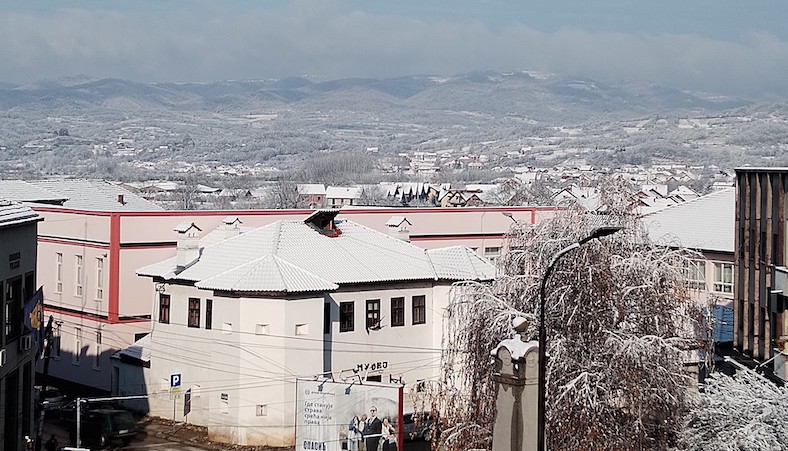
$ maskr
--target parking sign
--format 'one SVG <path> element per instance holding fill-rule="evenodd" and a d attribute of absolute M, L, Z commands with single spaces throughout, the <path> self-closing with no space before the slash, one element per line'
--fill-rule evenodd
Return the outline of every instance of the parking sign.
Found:
<path fill-rule="evenodd" d="M 170 374 L 170 388 L 179 388 L 181 385 L 181 375 L 180 373 Z"/>

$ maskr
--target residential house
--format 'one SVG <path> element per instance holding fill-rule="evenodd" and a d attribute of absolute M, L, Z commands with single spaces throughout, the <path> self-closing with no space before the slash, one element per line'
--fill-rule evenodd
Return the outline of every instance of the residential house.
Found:
<path fill-rule="evenodd" d="M 443 317 L 453 281 L 490 281 L 496 269 L 466 246 L 426 250 L 348 220 L 337 218 L 339 211 L 316 211 L 304 219 L 279 221 L 208 246 L 198 244 L 199 225 L 189 222 L 179 225 L 178 254 L 174 257 L 137 270 L 140 275 L 153 279 L 157 303 L 151 335 L 117 356 L 118 395 L 148 394 L 146 410 L 153 415 L 206 426 L 211 440 L 247 445 L 294 446 L 295 378 L 327 376 L 335 378 L 404 383 L 407 389 L 438 375 Z M 189 394 L 189 410 L 173 409 L 173 375 L 177 375 L 181 394 Z M 408 220 L 393 217 L 387 224 L 401 226 Z"/>
<path fill-rule="evenodd" d="M 331 186 L 326 188 L 325 199 L 325 207 L 339 207 L 353 205 L 357 205 L 362 193 L 362 189 L 357 187 L 337 187 Z"/>
<path fill-rule="evenodd" d="M 35 436 L 34 421 L 33 385 L 35 374 L 35 356 L 37 348 L 31 331 L 25 327 L 24 308 L 36 290 L 37 227 L 42 218 L 31 209 L 18 203 L 0 199 L 0 256 L 3 263 L 0 267 L 0 333 L 0 403 L 0 443 L 5 450 L 22 450 L 24 445 L 23 436 Z"/>

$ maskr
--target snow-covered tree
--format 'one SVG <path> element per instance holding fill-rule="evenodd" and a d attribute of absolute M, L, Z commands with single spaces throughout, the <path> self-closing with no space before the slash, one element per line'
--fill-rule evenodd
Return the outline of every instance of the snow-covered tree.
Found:
<path fill-rule="evenodd" d="M 451 450 L 489 448 L 494 414 L 495 385 L 490 378 L 494 367 L 489 353 L 501 339 L 512 337 L 511 321 L 516 315 L 531 319 L 529 333 L 534 339 L 538 325 L 540 281 L 556 252 L 588 236 L 593 229 L 602 225 L 625 227 L 610 237 L 590 241 L 558 261 L 546 285 L 547 369 L 547 408 L 546 431 L 549 450 L 625 450 L 666 449 L 677 444 L 689 403 L 687 388 L 696 382 L 684 371 L 685 350 L 696 345 L 693 323 L 694 311 L 681 270 L 687 258 L 683 252 L 653 244 L 641 222 L 630 213 L 630 194 L 623 185 L 606 186 L 603 214 L 588 214 L 578 208 L 567 208 L 536 225 L 518 224 L 512 228 L 499 264 L 500 275 L 492 285 L 464 283 L 453 287 L 452 300 L 445 316 L 443 377 L 412 396 L 418 408 L 439 410 L 443 418 L 439 447 Z"/>
<path fill-rule="evenodd" d="M 788 389 L 778 386 L 752 370 L 740 367 L 732 377 L 722 373 L 714 373 L 707 378 L 703 389 L 694 400 L 683 436 L 682 450 L 695 451 L 708 450 L 729 451 L 785 450 L 788 445 L 788 425 L 785 415 L 788 410 Z"/>

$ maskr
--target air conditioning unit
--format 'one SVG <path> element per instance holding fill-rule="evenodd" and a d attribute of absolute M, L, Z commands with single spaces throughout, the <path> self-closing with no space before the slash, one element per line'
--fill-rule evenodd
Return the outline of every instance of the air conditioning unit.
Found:
<path fill-rule="evenodd" d="M 1 350 L 0 351 L 0 367 L 5 365 L 6 363 L 6 351 L 7 350 L 3 349 Z"/>
<path fill-rule="evenodd" d="M 19 350 L 21 351 L 25 351 L 29 350 L 32 346 L 33 338 L 32 340 L 32 335 L 27 334 L 19 338 Z"/>

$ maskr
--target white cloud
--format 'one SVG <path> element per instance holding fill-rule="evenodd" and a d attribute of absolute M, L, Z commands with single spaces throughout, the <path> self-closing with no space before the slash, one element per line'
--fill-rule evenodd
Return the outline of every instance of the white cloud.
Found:
<path fill-rule="evenodd" d="M 476 21 L 430 21 L 356 11 L 342 11 L 332 2 L 301 1 L 278 9 L 219 10 L 198 2 L 193 9 L 112 11 L 69 9 L 54 10 L 47 13 L 13 12 L 0 15 L 0 53 L 5 81 L 24 81 L 78 74 L 149 81 L 173 81 L 266 78 L 316 73 L 326 77 L 367 76 L 383 77 L 421 73 L 451 73 L 488 68 L 507 70 L 526 67 L 607 79 L 635 79 L 699 89 L 750 92 L 784 90 L 782 79 L 788 68 L 788 43 L 767 32 L 752 32 L 733 41 L 688 34 L 639 34 L 616 32 L 591 32 L 576 28 L 545 32 L 521 24 L 497 29 Z"/>

